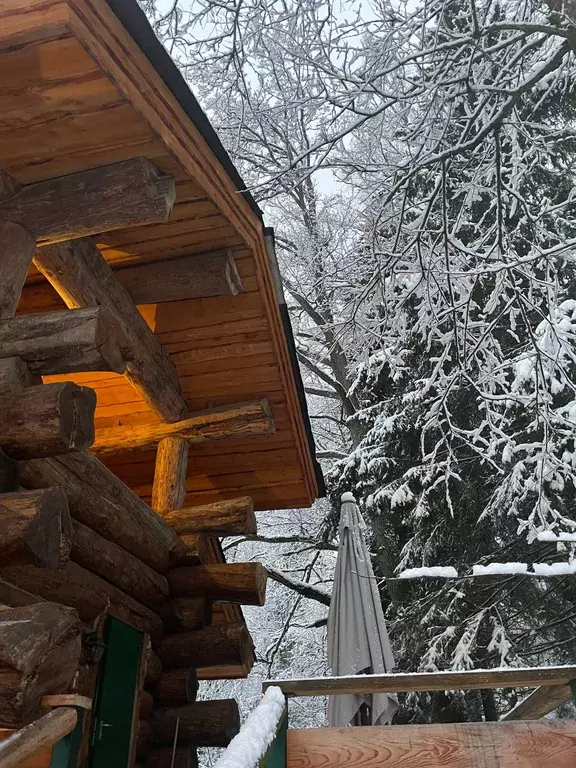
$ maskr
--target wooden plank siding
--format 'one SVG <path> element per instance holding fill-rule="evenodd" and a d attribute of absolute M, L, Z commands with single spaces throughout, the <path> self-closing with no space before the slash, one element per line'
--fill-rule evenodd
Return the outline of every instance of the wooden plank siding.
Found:
<path fill-rule="evenodd" d="M 177 366 L 184 396 L 193 411 L 262 397 L 269 399 L 276 427 L 275 435 L 202 446 L 190 451 L 186 504 L 194 505 L 245 494 L 253 496 L 257 510 L 309 506 L 318 490 L 264 239 L 262 225 L 180 105 L 104 0 L 5 0 L 0 5 L 0 167 L 25 185 L 143 155 L 175 178 L 177 196 L 170 220 L 161 224 L 127 228 L 93 237 L 104 256 L 114 268 L 231 248 L 244 291 L 237 295 L 142 306 L 140 310 Z M 157 419 L 123 376 L 91 373 L 64 377 L 94 387 L 97 394 L 96 428 L 153 422 Z M 155 457 L 151 451 L 106 459 L 107 464 L 145 499 L 150 497 Z M 18 310 L 22 312 L 55 310 L 65 305 L 33 266 Z"/>

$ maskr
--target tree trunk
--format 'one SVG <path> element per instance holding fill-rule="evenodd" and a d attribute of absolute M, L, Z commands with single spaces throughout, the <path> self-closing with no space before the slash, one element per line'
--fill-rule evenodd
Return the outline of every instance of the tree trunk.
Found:
<path fill-rule="evenodd" d="M 101 307 L 92 307 L 84 309 L 25 314 L 0 322 L 0 354 L 2 358 L 20 357 L 34 375 L 64 374 L 87 371 L 113 371 L 122 374 L 126 366 L 121 351 L 120 328 L 111 314 Z"/>
<path fill-rule="evenodd" d="M 240 725 L 240 718 L 237 704 L 234 699 L 226 699 L 199 702 L 182 707 L 156 710 L 150 721 L 154 738 L 154 743 L 160 745 L 171 745 L 174 741 L 177 720 L 179 720 L 178 736 L 177 745 L 212 746 L 225 747 L 238 732 Z"/>
<path fill-rule="evenodd" d="M 24 486 L 34 488 L 59 485 L 66 491 L 72 516 L 110 541 L 114 542 L 157 571 L 162 572 L 168 568 L 172 559 L 186 552 L 186 547 L 173 530 L 115 475 L 91 454 L 82 452 L 55 459 L 43 459 L 20 462 L 21 481 Z"/>
<path fill-rule="evenodd" d="M 55 570 L 65 565 L 69 558 L 72 538 L 72 526 L 66 497 L 62 489 L 56 487 L 35 491 L 22 491 L 0 495 L 0 567 L 11 565 L 37 565 L 51 570 Z"/>
<path fill-rule="evenodd" d="M 252 639 L 244 623 L 238 622 L 214 625 L 198 631 L 186 632 L 166 636 L 160 645 L 159 654 L 164 666 L 169 667 L 182 667 L 193 666 L 197 668 L 215 666 L 243 665 L 253 651 L 253 644 Z"/>
<path fill-rule="evenodd" d="M 166 631 L 171 632 L 180 632 L 188 630 L 198 630 L 210 625 L 212 616 L 212 603 L 204 598 L 175 598 L 162 605 L 160 612 Z"/>
<path fill-rule="evenodd" d="M 0 567 L 0 576 L 24 589 L 48 599 L 76 608 L 81 619 L 90 623 L 103 612 L 107 612 L 130 624 L 157 639 L 162 635 L 163 629 L 160 617 L 152 611 L 139 603 L 116 587 L 73 562 L 69 562 L 64 568 L 53 572 L 33 566 L 18 566 Z"/>
<path fill-rule="evenodd" d="M 154 691 L 154 695 L 157 706 L 164 707 L 172 707 L 196 702 L 197 693 L 199 686 L 196 670 L 192 667 L 187 668 L 179 668 L 164 671 L 156 684 Z"/>
<path fill-rule="evenodd" d="M 36 247 L 35 237 L 28 230 L 11 220 L 9 221 L 1 220 L 0 225 L 0 263 L 2 267 L 2 278 L 0 282 L 0 319 L 6 319 L 14 316 L 19 302 L 22 290 Z M 3 218 L 0 212 L 0 219 Z"/>
<path fill-rule="evenodd" d="M 163 517 L 174 529 L 179 534 L 195 534 L 204 533 L 209 535 L 224 536 L 243 534 L 256 534 L 257 528 L 252 499 L 248 497 L 240 497 L 238 498 L 195 507 L 174 508 L 170 511 L 163 512 Z"/>
<path fill-rule="evenodd" d="M 65 692 L 75 675 L 80 658 L 82 629 L 77 612 L 68 607 L 47 602 L 0 611 L 0 728 L 18 728 L 40 716 L 42 711 L 40 702 L 43 695 Z"/>
<path fill-rule="evenodd" d="M 145 768 L 198 768 L 198 757 L 196 748 L 188 746 L 186 747 L 177 747 L 174 751 L 172 747 L 155 748 L 151 751 L 146 761 Z"/>
<path fill-rule="evenodd" d="M 151 507 L 163 516 L 165 512 L 178 508 L 183 504 L 186 493 L 186 478 L 188 459 L 188 442 L 180 437 L 164 437 L 158 445 L 155 465 Z"/>
<path fill-rule="evenodd" d="M 74 519 L 73 524 L 74 535 L 72 545 L 71 558 L 81 566 L 99 575 L 145 605 L 155 608 L 168 599 L 169 589 L 166 579 L 141 561 L 117 545 L 105 539 Z"/>
<path fill-rule="evenodd" d="M 171 595 L 175 597 L 199 597 L 203 596 L 208 599 L 248 605 L 262 606 L 265 601 L 267 575 L 266 571 L 260 563 L 226 563 L 220 564 L 175 568 L 167 574 Z"/>
<path fill-rule="evenodd" d="M 96 405 L 96 396 L 94 391 L 87 387 L 80 387 L 71 382 L 64 382 L 31 387 L 16 393 L 0 394 L 0 445 L 7 454 L 18 459 L 60 455 L 72 451 L 81 451 L 90 447 L 94 440 L 94 413 Z"/>

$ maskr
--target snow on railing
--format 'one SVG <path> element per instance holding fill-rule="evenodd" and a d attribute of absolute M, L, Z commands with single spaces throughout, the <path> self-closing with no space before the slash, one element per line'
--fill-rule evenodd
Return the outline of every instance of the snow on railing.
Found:
<path fill-rule="evenodd" d="M 279 724 L 286 706 L 285 696 L 280 688 L 275 685 L 267 689 L 261 701 L 248 717 L 238 733 L 232 740 L 213 768 L 255 768 L 263 757 L 276 736 Z"/>
<path fill-rule="evenodd" d="M 537 577 L 542 577 L 572 575 L 576 575 L 576 560 L 570 561 L 547 563 L 530 563 L 512 562 L 500 563 L 496 562 L 485 565 L 473 565 L 471 574 L 459 574 L 454 567 L 439 566 L 423 567 L 406 569 L 399 573 L 397 579 L 436 578 L 449 579 L 453 578 L 466 579 L 487 576 L 502 576 L 519 575 Z"/>

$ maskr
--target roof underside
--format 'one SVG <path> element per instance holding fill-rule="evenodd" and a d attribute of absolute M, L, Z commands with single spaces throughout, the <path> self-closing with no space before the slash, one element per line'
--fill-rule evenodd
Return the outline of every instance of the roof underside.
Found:
<path fill-rule="evenodd" d="M 276 427 L 274 435 L 216 442 L 190 450 L 186 502 L 192 505 L 245 494 L 253 497 L 257 510 L 308 506 L 319 493 L 305 415 L 299 396 L 299 382 L 291 358 L 257 207 L 240 192 L 218 148 L 203 125 L 204 138 L 151 63 L 104 0 L 50 1 L 6 0 L 0 6 L 0 168 L 26 184 L 143 156 L 177 180 L 177 196 L 170 220 L 164 223 L 124 229 L 93 237 L 104 256 L 115 268 L 231 248 L 244 289 L 241 294 L 149 305 L 139 308 L 176 365 L 184 394 L 192 411 L 264 397 L 270 402 Z M 96 428 L 157 421 L 155 416 L 122 375 L 89 373 L 66 377 L 95 388 L 97 396 Z M 154 452 L 116 454 L 106 462 L 120 477 L 145 498 L 150 495 L 154 466 Z M 62 301 L 38 273 L 31 269 L 21 304 L 21 311 L 43 311 L 63 306 Z M 122 0 L 123 13 L 133 5 Z"/>

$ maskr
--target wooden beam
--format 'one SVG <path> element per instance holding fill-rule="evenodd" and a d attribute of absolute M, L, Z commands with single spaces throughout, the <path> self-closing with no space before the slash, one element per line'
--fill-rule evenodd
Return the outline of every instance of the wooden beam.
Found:
<path fill-rule="evenodd" d="M 32 374 L 23 360 L 17 357 L 0 359 L 0 394 L 12 392 L 19 392 L 25 388 L 42 384 L 41 376 Z"/>
<path fill-rule="evenodd" d="M 159 649 L 159 655 L 165 667 L 172 668 L 179 668 L 191 666 L 198 668 L 218 666 L 243 665 L 253 651 L 253 641 L 244 623 L 239 622 L 221 624 L 207 627 L 202 630 L 182 632 L 164 637 Z"/>
<path fill-rule="evenodd" d="M 287 733 L 287 768 L 319 768 L 326 765 L 332 768 L 406 768 L 414 766 L 421 768 L 498 768 L 537 767 L 572 768 L 576 746 L 576 724 L 572 721 L 550 722 L 425 724 L 409 725 L 349 727 L 345 728 L 290 729 Z"/>
<path fill-rule="evenodd" d="M 13 196 L 0 201 L 0 219 L 17 223 L 29 230 L 40 244 L 53 243 L 126 227 L 165 221 L 169 218 L 175 198 L 175 186 L 172 178 L 162 173 L 146 158 L 141 157 L 106 166 L 24 186 Z"/>
<path fill-rule="evenodd" d="M 42 490 L 22 491 L 0 495 L 0 562 L 2 566 L 31 564 L 54 570 L 65 565 L 70 555 L 72 526 L 66 497 L 62 489 L 56 487 Z"/>
<path fill-rule="evenodd" d="M 178 706 L 193 703 L 196 701 L 199 685 L 198 679 L 196 671 L 193 667 L 187 667 L 167 670 L 163 672 L 155 686 L 154 691 L 154 698 L 159 706 Z"/>
<path fill-rule="evenodd" d="M 169 593 L 168 583 L 165 578 L 140 560 L 113 542 L 107 540 L 88 527 L 74 520 L 71 559 L 83 567 L 109 581 L 135 599 L 151 608 L 158 608 L 168 599 Z"/>
<path fill-rule="evenodd" d="M 151 507 L 164 517 L 164 513 L 182 506 L 186 493 L 186 478 L 188 459 L 188 441 L 181 437 L 163 437 L 158 444 L 156 456 Z"/>
<path fill-rule="evenodd" d="M 87 371 L 111 371 L 122 374 L 126 364 L 121 351 L 121 332 L 111 313 L 101 307 L 92 307 L 83 309 L 22 315 L 0 322 L 0 358 L 22 358 L 31 374 L 39 375 L 62 374 Z"/>
<path fill-rule="evenodd" d="M 53 572 L 33 566 L 16 566 L 0 567 L 0 576 L 33 593 L 76 609 L 81 619 L 90 623 L 105 611 L 158 639 L 162 635 L 163 629 L 161 620 L 158 615 L 113 585 L 70 560 L 65 567 Z"/>
<path fill-rule="evenodd" d="M 18 393 L 10 393 L 0 394 L 0 446 L 10 456 L 19 459 L 61 455 L 73 451 L 82 451 L 92 444 L 94 437 L 94 413 L 96 405 L 96 394 L 91 388 L 78 386 L 70 381 L 27 388 Z"/>
<path fill-rule="evenodd" d="M 0 603 L 13 607 L 17 607 L 36 604 L 44 601 L 44 599 L 4 580 L 0 579 Z"/>
<path fill-rule="evenodd" d="M 72 516 L 104 537 L 126 550 L 158 572 L 166 571 L 171 562 L 186 552 L 186 547 L 171 528 L 142 500 L 94 456 L 84 451 L 53 459 L 49 458 L 20 462 L 21 483 L 27 488 L 39 488 L 58 485 L 65 490 Z"/>
<path fill-rule="evenodd" d="M 6 319 L 11 317 L 15 314 L 20 298 L 22 290 L 36 247 L 35 237 L 25 228 L 14 222 L 0 220 L 0 266 L 2 277 L 0 284 L 0 319 Z"/>
<path fill-rule="evenodd" d="M 135 304 L 146 304 L 185 300 L 224 295 L 235 295 L 244 290 L 236 268 L 232 252 L 228 250 L 182 257 L 150 263 L 144 263 L 129 267 L 121 267 L 114 271 L 118 281 L 125 287 Z"/>
<path fill-rule="evenodd" d="M 19 482 L 18 463 L 16 460 L 9 457 L 0 449 L 0 492 L 13 492 L 19 488 Z"/>
<path fill-rule="evenodd" d="M 194 445 L 217 439 L 247 437 L 258 435 L 273 434 L 275 430 L 268 402 L 264 399 L 251 402 L 220 407 L 195 413 L 187 418 L 172 424 L 146 424 L 99 429 L 92 450 L 99 455 L 107 455 L 120 452 L 149 450 L 154 449 L 163 437 L 178 436 Z"/>
<path fill-rule="evenodd" d="M 246 605 L 264 606 L 265 599 L 267 576 L 266 569 L 259 563 L 224 563 L 201 566 L 193 566 L 176 568 L 167 573 L 167 577 L 172 597 L 204 597 L 211 600 L 231 602 Z"/>
<path fill-rule="evenodd" d="M 163 708 L 155 711 L 150 721 L 156 745 L 171 745 L 174 741 L 176 723 L 179 719 L 178 737 L 177 742 L 178 746 L 184 745 L 225 747 L 238 732 L 240 727 L 240 718 L 237 702 L 233 699 L 224 699 L 197 702 L 193 704 L 175 708 Z"/>
<path fill-rule="evenodd" d="M 178 558 L 173 565 L 176 567 L 187 565 L 198 565 L 213 562 L 211 542 L 212 538 L 202 534 L 183 534 L 180 538 L 186 547 L 186 551 L 184 555 Z"/>
<path fill-rule="evenodd" d="M 182 396 L 177 371 L 166 352 L 136 307 L 125 288 L 118 283 L 112 270 L 89 237 L 40 249 L 35 259 L 36 266 L 53 286 L 71 309 L 99 305 L 110 311 L 123 330 L 124 345 L 123 352 L 127 360 L 125 376 L 158 416 L 168 422 L 181 420 L 187 412 L 187 405 Z"/>
<path fill-rule="evenodd" d="M 414 673 L 384 674 L 380 675 L 316 678 L 285 680 L 271 680 L 263 683 L 263 690 L 272 685 L 277 686 L 288 696 L 310 696 L 344 694 L 352 693 L 357 694 L 458 690 L 473 690 L 491 688 L 535 687 L 541 685 L 566 685 L 576 678 L 576 667 L 570 666 L 523 668 L 507 668 L 487 670 L 474 670 L 458 672 Z"/>
<path fill-rule="evenodd" d="M 256 534 L 257 529 L 253 503 L 251 497 L 241 497 L 194 507 L 176 508 L 163 513 L 163 518 L 179 534 L 196 534 L 203 533 L 208 535 L 221 536 L 244 534 Z"/>
<path fill-rule="evenodd" d="M 92 710 L 92 699 L 86 696 L 74 693 L 47 695 L 42 697 L 41 702 L 41 706 L 45 708 L 66 707 L 77 707 L 88 711 Z"/>
<path fill-rule="evenodd" d="M 135 747 L 135 755 L 137 760 L 142 760 L 151 752 L 153 745 L 153 736 L 152 729 L 148 721 L 140 720 L 138 724 L 138 730 Z"/>
<path fill-rule="evenodd" d="M 0 611 L 0 665 L 2 672 L 0 679 L 0 728 L 17 728 L 42 714 L 41 700 L 44 695 L 66 691 L 74 676 L 80 659 L 82 629 L 77 612 L 67 607 L 48 602 L 42 602 L 37 604 Z"/>
<path fill-rule="evenodd" d="M 0 743 L 0 768 L 22 768 L 41 750 L 48 749 L 74 730 L 78 717 L 75 708 L 61 707 L 50 712 L 21 729 Z"/>
<path fill-rule="evenodd" d="M 202 597 L 195 598 L 181 597 L 164 602 L 159 611 L 166 630 L 170 632 L 178 632 L 202 629 L 210 625 L 212 616 L 212 602 Z"/>
<path fill-rule="evenodd" d="M 183 746 L 174 748 L 170 747 L 161 747 L 153 749 L 149 754 L 146 760 L 145 768 L 198 768 L 198 757 L 196 748 L 191 746 Z"/>
<path fill-rule="evenodd" d="M 162 674 L 163 668 L 162 662 L 157 654 L 149 647 L 146 658 L 145 681 L 145 685 L 149 687 L 154 685 L 158 680 Z"/>
<path fill-rule="evenodd" d="M 556 709 L 571 699 L 573 695 L 572 690 L 570 685 L 541 685 L 524 698 L 512 709 L 501 717 L 499 721 L 524 720 L 537 720 Z"/>
<path fill-rule="evenodd" d="M 140 719 L 145 720 L 149 718 L 153 711 L 155 705 L 154 698 L 149 691 L 142 689 L 140 692 L 138 702 L 138 714 Z"/>

